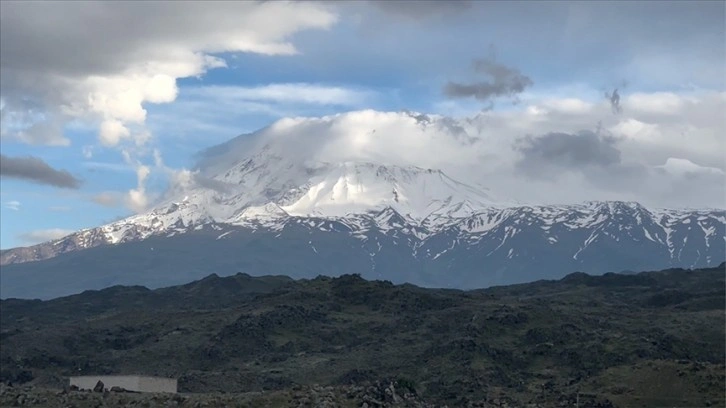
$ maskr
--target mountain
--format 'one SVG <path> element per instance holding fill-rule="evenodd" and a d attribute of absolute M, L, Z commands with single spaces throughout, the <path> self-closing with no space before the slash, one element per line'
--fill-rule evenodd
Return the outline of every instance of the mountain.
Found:
<path fill-rule="evenodd" d="M 651 211 L 636 203 L 612 202 L 592 202 L 580 205 L 558 206 L 527 206 L 487 210 L 444 222 L 440 216 L 427 225 L 426 218 L 417 224 L 388 206 L 376 213 L 343 217 L 276 216 L 271 210 L 237 225 L 216 223 L 164 224 L 162 217 L 147 219 L 149 224 L 139 224 L 126 220 L 100 229 L 81 232 L 50 244 L 62 248 L 76 248 L 77 242 L 93 242 L 83 234 L 102 240 L 109 236 L 118 241 L 81 250 L 71 250 L 42 261 L 5 264 L 0 272 L 2 297 L 55 297 L 120 284 L 158 287 L 184 283 L 212 273 L 227 275 L 242 271 L 251 274 L 284 274 L 297 278 L 358 273 L 368 278 L 387 279 L 397 283 L 408 282 L 431 287 L 473 288 L 561 277 L 563 273 L 578 271 L 593 273 L 636 269 L 713 266 L 724 260 L 724 210 Z"/>
<path fill-rule="evenodd" d="M 297 278 L 354 273 L 367 277 L 437 287 L 473 288 L 561 277 L 563 273 L 578 271 L 600 273 L 611 271 L 714 266 L 726 259 L 726 209 L 681 210 L 649 209 L 635 202 L 591 202 L 569 205 L 525 205 L 501 198 L 484 187 L 459 182 L 442 171 L 399 162 L 394 164 L 372 154 L 354 157 L 340 152 L 340 161 L 330 161 L 311 144 L 290 146 L 290 138 L 305 130 L 285 122 L 272 125 L 286 132 L 265 130 L 239 137 L 202 153 L 194 170 L 179 172 L 159 204 L 147 212 L 99 227 L 83 230 L 54 241 L 30 247 L 5 250 L 0 253 L 0 297 L 55 297 L 118 284 L 158 287 L 184 283 L 211 273 L 283 274 Z M 342 146 L 359 143 L 358 136 L 346 134 L 332 144 Z M 416 115 L 411 118 L 428 126 L 435 126 Z"/>
<path fill-rule="evenodd" d="M 185 285 L 154 290 L 136 286 L 119 286 L 46 301 L 13 299 L 0 301 L 0 406 L 24 405 L 50 407 L 85 406 L 282 406 L 397 407 L 432 406 L 467 407 L 583 406 L 590 407 L 724 406 L 724 264 L 717 268 L 694 270 L 675 269 L 626 275 L 610 273 L 598 277 L 576 272 L 558 280 L 469 291 L 431 289 L 366 280 L 354 275 L 293 281 L 279 276 L 253 277 L 242 274 L 225 277 L 212 275 Z M 115 393 L 59 392 L 69 375 L 133 374 L 177 377 L 181 395 L 171 396 Z M 404 395 L 415 394 L 432 405 L 411 404 Z M 308 403 L 294 397 L 305 392 Z"/>

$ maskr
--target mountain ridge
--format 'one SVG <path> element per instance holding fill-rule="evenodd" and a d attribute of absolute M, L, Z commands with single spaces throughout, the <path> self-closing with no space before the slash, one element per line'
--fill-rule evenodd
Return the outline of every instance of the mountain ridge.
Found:
<path fill-rule="evenodd" d="M 488 208 L 469 212 L 468 216 L 451 217 L 448 213 L 432 223 L 430 218 L 434 213 L 420 220 L 404 216 L 389 205 L 381 209 L 343 216 L 307 216 L 291 215 L 277 204 L 271 203 L 258 207 L 245 207 L 234 223 L 216 222 L 209 217 L 172 218 L 173 222 L 165 221 L 164 216 L 191 205 L 183 201 L 140 215 L 130 217 L 101 227 L 85 229 L 56 240 L 31 246 L 7 249 L 0 252 L 0 265 L 28 262 L 47 259 L 62 253 L 94 247 L 99 245 L 116 244 L 163 234 L 171 235 L 197 230 L 206 225 L 219 230 L 237 227 L 257 228 L 262 227 L 274 229 L 292 220 L 299 222 L 307 218 L 316 222 L 327 220 L 341 222 L 364 233 L 371 223 L 383 229 L 397 223 L 388 222 L 392 217 L 398 221 L 397 227 L 420 231 L 419 238 L 425 238 L 433 234 L 455 228 L 462 232 L 477 233 L 486 232 L 498 225 L 497 221 L 514 216 L 525 217 L 529 214 L 541 215 L 542 229 L 550 229 L 553 222 L 563 221 L 563 225 L 571 228 L 581 226 L 598 225 L 610 216 L 615 217 L 625 211 L 637 211 L 636 222 L 640 225 L 644 215 L 650 216 L 649 225 L 660 229 L 653 235 L 645 228 L 646 238 L 669 246 L 669 251 L 673 256 L 673 250 L 668 241 L 673 225 L 679 222 L 690 223 L 696 215 L 695 222 L 703 229 L 706 246 L 710 246 L 711 237 L 717 237 L 718 224 L 726 225 L 726 210 L 714 209 L 664 209 L 650 210 L 636 202 L 612 201 L 592 201 L 571 205 L 526 205 L 518 207 Z M 578 215 L 583 216 L 579 224 L 570 222 Z M 714 220 L 705 226 L 697 221 Z M 381 217 L 388 213 L 387 220 Z"/>
<path fill-rule="evenodd" d="M 435 230 L 423 224 L 413 225 L 390 207 L 374 214 L 337 218 L 304 217 L 288 216 L 247 225 L 204 224 L 171 230 L 137 239 L 138 229 L 132 228 L 121 243 L 70 251 L 42 261 L 5 264 L 0 272 L 0 297 L 54 297 L 115 284 L 141 284 L 156 287 L 181 283 L 215 272 L 222 276 L 244 271 L 252 275 L 279 274 L 305 279 L 322 274 L 333 276 L 349 273 L 359 273 L 366 278 L 390 280 L 397 283 L 408 282 L 428 287 L 473 288 L 524 282 L 546 278 L 557 278 L 564 274 L 577 271 L 599 274 L 612 271 L 662 269 L 673 267 L 712 267 L 723 261 L 726 211 L 651 211 L 636 203 L 614 202 L 591 202 L 569 206 L 527 206 L 515 208 L 494 209 L 469 216 Z"/>

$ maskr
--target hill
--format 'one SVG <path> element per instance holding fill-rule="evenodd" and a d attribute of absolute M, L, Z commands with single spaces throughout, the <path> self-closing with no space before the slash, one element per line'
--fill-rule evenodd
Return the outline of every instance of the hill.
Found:
<path fill-rule="evenodd" d="M 509 406 L 574 404 L 578 397 L 582 406 L 724 406 L 724 267 L 694 270 L 675 269 L 624 275 L 611 273 L 598 277 L 576 272 L 558 280 L 469 291 L 434 289 L 365 280 L 355 274 L 295 281 L 285 277 L 213 276 L 185 285 L 154 290 L 138 287 L 115 287 L 47 301 L 0 300 L 0 380 L 15 384 L 2 395 L 17 395 L 20 384 L 43 388 L 62 387 L 68 375 L 129 373 L 178 377 L 180 391 L 242 400 L 261 397 L 260 406 L 289 406 L 296 396 L 309 399 L 314 391 L 357 406 L 394 383 L 400 394 L 416 395 L 416 402 L 457 406 Z M 386 406 L 404 406 L 402 400 Z"/>

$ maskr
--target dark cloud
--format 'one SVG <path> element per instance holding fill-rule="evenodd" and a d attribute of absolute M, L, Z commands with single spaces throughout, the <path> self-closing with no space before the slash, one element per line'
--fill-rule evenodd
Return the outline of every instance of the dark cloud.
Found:
<path fill-rule="evenodd" d="M 573 182 L 571 175 L 580 175 L 585 184 L 579 184 L 580 188 L 589 185 L 600 193 L 613 196 L 629 195 L 633 197 L 653 197 L 658 196 L 664 199 L 662 186 L 668 185 L 673 182 L 672 178 L 656 174 L 649 166 L 641 163 L 625 162 L 621 161 L 621 152 L 617 146 L 618 139 L 612 136 L 590 131 L 582 131 L 576 134 L 564 133 L 550 133 L 537 137 L 526 137 L 515 143 L 515 148 L 522 154 L 522 158 L 515 164 L 515 169 L 529 178 L 552 183 L 552 189 L 558 189 L 566 182 Z M 693 184 L 702 187 L 708 185 L 714 186 L 713 181 L 702 178 Z"/>
<path fill-rule="evenodd" d="M 474 70 L 478 73 L 483 74 L 489 77 L 489 81 L 470 83 L 447 82 L 443 90 L 444 95 L 451 98 L 464 98 L 473 97 L 481 101 L 490 102 L 494 99 L 500 97 L 508 97 L 516 99 L 516 96 L 521 93 L 528 87 L 533 85 L 533 81 L 528 77 L 515 68 L 509 67 L 503 64 L 496 62 L 493 57 L 474 61 Z"/>
<path fill-rule="evenodd" d="M 617 88 L 615 88 L 612 93 L 607 93 L 607 91 L 605 95 L 608 100 L 609 100 L 613 113 L 618 114 L 622 112 L 622 107 L 620 103 L 620 96 Z"/>
<path fill-rule="evenodd" d="M 462 13 L 470 9 L 473 3 L 471 0 L 424 1 L 398 0 L 375 0 L 368 3 L 382 11 L 390 14 L 396 16 L 418 20 L 432 17 L 436 17 Z"/>
<path fill-rule="evenodd" d="M 576 134 L 562 133 L 549 133 L 539 137 L 526 137 L 518 141 L 514 148 L 524 155 L 517 165 L 518 168 L 528 174 L 535 176 L 540 175 L 544 176 L 547 169 L 580 169 L 588 167 L 610 167 L 621 163 L 621 152 L 615 145 L 617 140 L 613 137 L 601 135 L 591 131 L 582 131 Z"/>
<path fill-rule="evenodd" d="M 54 169 L 41 159 L 34 157 L 9 157 L 4 155 L 0 155 L 0 176 L 4 177 L 20 179 L 37 183 L 49 185 L 57 187 L 76 189 L 80 187 L 81 181 L 66 171 Z"/>

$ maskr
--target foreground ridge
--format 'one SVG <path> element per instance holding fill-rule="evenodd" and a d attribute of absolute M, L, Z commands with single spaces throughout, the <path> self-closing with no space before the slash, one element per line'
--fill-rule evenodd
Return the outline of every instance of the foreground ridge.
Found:
<path fill-rule="evenodd" d="M 1 405 L 13 405 L 17 399 L 43 401 L 34 405 L 55 406 L 77 401 L 79 405 L 96 401 L 96 394 L 59 393 L 69 375 L 135 373 L 178 378 L 181 396 L 111 394 L 105 398 L 163 404 L 172 397 L 181 406 L 257 401 L 275 406 L 321 405 L 348 406 L 483 406 L 572 405 L 577 401 L 586 406 L 723 406 L 724 370 L 724 263 L 717 268 L 593 276 L 577 272 L 559 280 L 470 291 L 427 289 L 381 281 L 367 281 L 356 275 L 295 281 L 281 276 L 254 277 L 242 274 L 226 277 L 213 275 L 185 285 L 154 290 L 118 286 L 48 301 L 4 300 L 0 303 L 0 329 L 3 345 L 0 349 L 0 381 L 14 386 L 0 389 Z"/>

